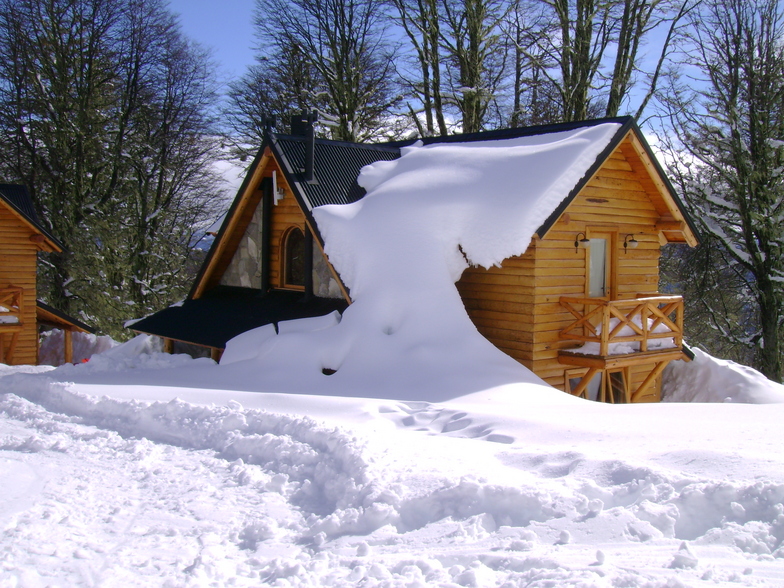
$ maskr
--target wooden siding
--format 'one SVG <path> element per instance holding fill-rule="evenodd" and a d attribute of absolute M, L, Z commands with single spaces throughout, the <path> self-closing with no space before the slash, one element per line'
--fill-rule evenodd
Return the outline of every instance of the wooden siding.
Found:
<path fill-rule="evenodd" d="M 535 258 L 533 245 L 524 255 L 506 259 L 500 267 L 494 267 L 486 270 L 478 267 L 468 268 L 457 283 L 458 290 L 470 317 L 480 333 L 497 347 L 530 369 L 533 369 L 534 327 L 534 313 L 537 297 L 534 281 Z"/>
<path fill-rule="evenodd" d="M 36 297 L 37 245 L 29 238 L 36 233 L 14 213 L 0 205 L 0 287 L 11 285 L 24 288 L 22 321 L 25 328 L 19 335 L 13 360 L 15 365 L 28 364 L 33 365 L 37 364 L 38 342 L 36 315 Z M 4 357 L 7 352 L 11 336 L 4 336 Z"/>
<path fill-rule="evenodd" d="M 576 291 L 587 296 L 587 270 L 589 250 L 580 248 L 575 251 L 574 243 L 577 233 L 584 232 L 589 238 L 595 233 L 611 233 L 614 237 L 611 241 L 610 262 L 611 274 L 608 279 L 613 288 L 612 297 L 616 299 L 634 298 L 639 294 L 652 294 L 658 292 L 660 244 L 656 223 L 661 217 L 653 201 L 656 197 L 643 185 L 620 146 L 575 198 L 565 213 L 542 240 L 537 242 L 535 272 L 537 289 L 546 284 L 540 276 L 549 275 L 555 267 L 559 272 L 559 283 L 570 286 L 571 291 L 559 294 L 566 297 Z M 560 340 L 558 332 L 569 324 L 573 317 L 560 306 L 550 302 L 546 305 L 539 303 L 534 309 L 534 338 L 532 370 L 549 383 L 560 389 L 565 388 L 565 372 L 568 368 L 558 361 L 559 349 L 574 347 L 572 343 Z M 644 380 L 646 373 L 644 367 L 633 367 L 630 374 L 633 387 Z M 633 235 L 638 242 L 638 247 L 623 249 L 623 242 L 627 235 Z"/>
<path fill-rule="evenodd" d="M 457 284 L 469 315 L 480 333 L 500 349 L 516 359 L 554 387 L 564 390 L 566 371 L 574 372 L 574 368 L 558 362 L 559 349 L 575 346 L 559 339 L 559 331 L 569 325 L 574 318 L 559 303 L 560 296 L 587 296 L 588 249 L 574 247 L 577 234 L 583 231 L 587 236 L 610 233 L 613 297 L 617 299 L 633 298 L 640 294 L 655 294 L 659 289 L 660 232 L 655 224 L 663 217 L 661 199 L 651 179 L 640 178 L 641 168 L 628 160 L 629 147 L 626 140 L 611 155 L 570 204 L 562 216 L 541 240 L 535 236 L 524 255 L 505 260 L 500 268 L 468 268 Z M 630 366 L 631 387 L 635 390 L 654 366 Z M 624 250 L 623 244 L 626 235 L 634 235 L 639 246 Z M 658 385 L 641 400 L 658 401 Z"/>

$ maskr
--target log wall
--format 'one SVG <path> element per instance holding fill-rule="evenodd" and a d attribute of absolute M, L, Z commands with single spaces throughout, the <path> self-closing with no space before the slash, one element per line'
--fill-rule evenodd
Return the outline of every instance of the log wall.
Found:
<path fill-rule="evenodd" d="M 653 294 L 658 291 L 660 246 L 660 236 L 655 224 L 661 217 L 654 203 L 655 197 L 643 184 L 624 153 L 622 143 L 574 199 L 565 212 L 542 240 L 535 236 L 524 255 L 505 260 L 500 269 L 468 268 L 457 284 L 469 315 L 480 332 L 500 349 L 516 359 L 554 387 L 564 390 L 566 369 L 573 373 L 575 368 L 558 363 L 558 350 L 574 344 L 559 340 L 559 331 L 570 324 L 574 317 L 558 304 L 560 296 L 587 296 L 588 249 L 574 247 L 577 234 L 583 232 L 589 237 L 598 233 L 612 233 L 612 275 L 609 280 L 614 290 L 612 297 L 616 299 L 633 298 L 640 294 Z M 635 390 L 654 366 L 631 366 L 631 386 Z M 639 244 L 637 248 L 624 250 L 623 243 L 627 234 L 633 235 Z M 658 400 L 658 388 L 642 400 Z"/>
<path fill-rule="evenodd" d="M 37 364 L 38 342 L 36 315 L 36 298 L 37 246 L 29 239 L 34 233 L 18 217 L 4 206 L 0 206 L 0 287 L 11 285 L 23 288 L 23 319 L 24 329 L 19 335 L 13 361 L 15 365 L 28 364 L 33 365 Z M 11 336 L 7 334 L 3 337 L 6 357 Z"/>

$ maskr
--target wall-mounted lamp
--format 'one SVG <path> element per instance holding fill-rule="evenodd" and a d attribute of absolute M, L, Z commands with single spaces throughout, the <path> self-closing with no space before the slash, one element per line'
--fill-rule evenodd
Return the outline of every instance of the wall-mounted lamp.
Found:
<path fill-rule="evenodd" d="M 574 244 L 575 248 L 575 252 L 577 252 L 578 248 L 590 248 L 590 241 L 583 232 L 579 232 L 576 237 Z M 582 238 L 579 237 L 582 235 Z"/>
<path fill-rule="evenodd" d="M 277 184 L 277 177 L 276 170 L 272 170 L 272 174 L 273 194 L 274 204 L 277 205 L 279 201 L 283 199 L 285 195 L 284 189 Z"/>
<path fill-rule="evenodd" d="M 632 234 L 627 234 L 623 244 L 624 248 L 626 254 L 628 248 L 634 249 L 638 246 L 638 242 Z"/>

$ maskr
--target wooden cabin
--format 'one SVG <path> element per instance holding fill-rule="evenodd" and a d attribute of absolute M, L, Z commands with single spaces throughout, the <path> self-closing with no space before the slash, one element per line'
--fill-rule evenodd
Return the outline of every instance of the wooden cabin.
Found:
<path fill-rule="evenodd" d="M 470 317 L 483 336 L 555 387 L 578 396 L 609 402 L 658 401 L 662 369 L 672 360 L 688 359 L 683 344 L 683 300 L 658 293 L 660 248 L 668 243 L 696 244 L 696 231 L 632 117 L 610 119 L 425 139 L 425 143 L 493 141 L 509 138 L 541 136 L 603 124 L 613 125 L 612 139 L 537 231 L 526 252 L 490 269 L 469 267 L 456 285 Z M 265 324 L 341 311 L 351 302 L 350 294 L 324 254 L 323 241 L 311 211 L 319 205 L 352 203 L 365 195 L 356 180 L 362 166 L 378 161 L 396 159 L 405 143 L 363 145 L 315 139 L 307 126 L 305 136 L 268 134 L 245 179 L 186 301 L 134 323 L 133 330 L 163 337 L 170 351 L 185 344 L 201 346 L 217 359 L 228 340 L 242 332 Z"/>
<path fill-rule="evenodd" d="M 64 354 L 68 362 L 72 356 L 71 336 L 74 331 L 93 332 L 89 327 L 78 321 L 37 300 L 37 276 L 38 252 L 62 252 L 62 244 L 45 229 L 39 220 L 25 186 L 10 184 L 0 184 L 0 363 L 11 365 L 38 364 L 39 327 L 55 327 L 63 329 L 66 333 Z"/>

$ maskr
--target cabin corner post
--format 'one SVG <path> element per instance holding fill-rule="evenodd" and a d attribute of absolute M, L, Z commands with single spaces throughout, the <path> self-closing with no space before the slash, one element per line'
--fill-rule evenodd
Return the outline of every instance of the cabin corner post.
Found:
<path fill-rule="evenodd" d="M 73 363 L 73 333 L 71 329 L 64 329 L 64 339 L 63 343 L 64 347 L 64 363 Z"/>
<path fill-rule="evenodd" d="M 305 226 L 304 236 L 305 240 L 304 255 L 304 263 L 305 267 L 304 278 L 305 298 L 309 299 L 313 297 L 313 235 L 310 226 L 307 222 Z"/>
<path fill-rule="evenodd" d="M 270 266 L 271 244 L 271 211 L 273 203 L 273 185 L 272 178 L 264 178 L 261 185 L 262 191 L 262 208 L 261 231 L 261 278 L 260 289 L 264 295 L 270 290 Z"/>

